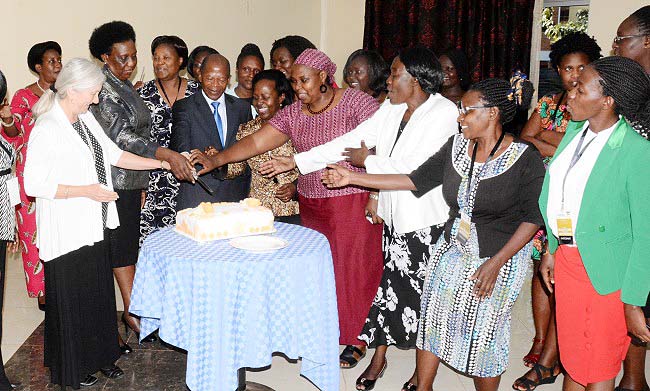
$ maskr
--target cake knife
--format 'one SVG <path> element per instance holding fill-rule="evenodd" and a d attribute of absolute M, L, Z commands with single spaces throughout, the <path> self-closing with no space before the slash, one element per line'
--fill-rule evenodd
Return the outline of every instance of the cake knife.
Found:
<path fill-rule="evenodd" d="M 199 177 L 197 172 L 195 168 L 194 167 L 192 173 L 195 181 L 207 192 L 211 195 L 214 196 L 215 193 L 213 189 L 209 186 Z M 189 159 L 190 153 L 188 152 L 182 152 L 181 155 L 182 155 Z"/>

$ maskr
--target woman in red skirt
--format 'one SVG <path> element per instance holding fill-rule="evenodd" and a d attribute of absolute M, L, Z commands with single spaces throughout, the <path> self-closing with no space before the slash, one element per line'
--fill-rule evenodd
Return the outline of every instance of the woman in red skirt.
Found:
<path fill-rule="evenodd" d="M 333 257 L 337 296 L 340 332 L 340 344 L 347 345 L 340 357 L 342 368 L 354 367 L 365 354 L 366 346 L 356 339 L 361 333 L 366 317 L 378 288 L 383 270 L 383 258 L 381 248 L 382 227 L 368 222 L 365 216 L 365 207 L 369 198 L 368 190 L 357 187 L 349 187 L 338 189 L 327 189 L 320 181 L 320 171 L 299 177 L 297 188 L 302 225 L 324 234 L 329 241 Z M 268 152 L 291 140 L 298 152 L 303 152 L 349 132 L 374 114 L 379 108 L 378 102 L 368 94 L 354 89 L 339 89 L 334 86 L 335 65 L 326 54 L 315 49 L 306 49 L 296 59 L 291 69 L 290 81 L 298 100 L 282 109 L 258 131 L 238 141 L 230 147 L 211 157 L 198 150 L 192 151 L 192 164 L 200 164 L 205 168 L 197 173 L 201 175 L 228 163 L 240 161 Z M 345 163 L 353 170 L 361 171 Z"/>
<path fill-rule="evenodd" d="M 650 178 L 645 170 L 650 164 L 650 143 L 638 134 L 650 129 L 650 81 L 641 66 L 632 60 L 620 57 L 606 57 L 590 64 L 580 76 L 577 87 L 568 94 L 567 107 L 572 116 L 572 121 L 549 167 L 540 199 L 540 206 L 549 234 L 548 253 L 544 257 L 540 270 L 547 286 L 555 283 L 557 328 L 561 362 L 567 373 L 562 390 L 612 390 L 632 336 L 644 342 L 650 341 L 650 336 L 641 307 L 645 304 L 650 288 L 650 260 L 647 255 L 650 250 L 650 209 L 646 208 L 650 195 Z"/>

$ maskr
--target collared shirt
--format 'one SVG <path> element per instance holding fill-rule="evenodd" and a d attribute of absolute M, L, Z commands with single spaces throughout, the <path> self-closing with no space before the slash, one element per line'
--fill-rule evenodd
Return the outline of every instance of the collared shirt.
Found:
<path fill-rule="evenodd" d="M 228 128 L 227 123 L 227 116 L 225 100 L 225 91 L 216 101 L 219 102 L 220 103 L 218 108 L 221 119 L 224 136 L 224 140 L 221 141 L 225 144 L 225 139 L 226 141 L 228 136 L 227 131 Z M 203 90 L 200 90 L 204 98 L 208 104 L 214 116 L 214 108 L 211 104 L 216 100 L 213 100 L 207 96 Z M 215 129 L 216 127 L 216 121 L 215 123 Z"/>
<path fill-rule="evenodd" d="M 238 83 L 236 83 L 231 87 L 226 88 L 225 93 L 234 97 L 244 100 L 249 101 L 251 105 L 251 111 L 253 119 L 257 118 L 258 114 L 254 107 L 252 105 L 252 98 L 249 99 L 241 98 L 236 94 L 235 89 L 238 85 Z"/>
<path fill-rule="evenodd" d="M 581 137 L 582 131 L 590 125 L 587 121 L 582 129 L 571 141 L 561 153 L 554 160 L 549 168 L 550 172 L 549 193 L 547 212 L 547 217 L 552 233 L 558 236 L 557 219 L 560 213 L 568 213 L 571 218 L 573 232 L 575 237 L 576 228 L 585 187 L 598 157 L 615 128 L 616 124 L 609 128 L 596 133 L 588 129 L 581 147 L 585 152 L 569 172 L 563 189 L 564 178 Z M 564 190 L 564 211 L 562 211 L 562 194 Z"/>

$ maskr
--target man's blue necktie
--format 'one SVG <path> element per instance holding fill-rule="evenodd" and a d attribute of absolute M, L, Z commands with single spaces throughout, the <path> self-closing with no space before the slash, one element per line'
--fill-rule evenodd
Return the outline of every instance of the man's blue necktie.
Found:
<path fill-rule="evenodd" d="M 214 117 L 217 127 L 222 147 L 225 148 L 225 140 L 223 126 L 221 118 L 218 109 L 220 102 L 216 101 L 215 101 L 210 104 L 212 105 L 214 109 L 214 114 L 213 112 Z"/>

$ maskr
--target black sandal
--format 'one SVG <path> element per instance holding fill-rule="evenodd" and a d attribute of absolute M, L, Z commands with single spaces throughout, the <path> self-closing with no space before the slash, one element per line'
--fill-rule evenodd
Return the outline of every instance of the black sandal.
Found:
<path fill-rule="evenodd" d="M 405 382 L 401 390 L 402 391 L 416 391 L 417 389 L 417 385 L 414 384 L 409 381 L 408 381 L 406 382 Z"/>
<path fill-rule="evenodd" d="M 98 382 L 98 378 L 92 374 L 88 374 L 80 383 L 80 385 L 83 389 L 83 387 L 89 387 L 97 383 Z"/>
<path fill-rule="evenodd" d="M 353 345 L 347 345 L 340 355 L 339 359 L 340 361 L 340 367 L 346 369 L 350 369 L 355 367 L 358 363 L 366 354 L 366 352 Z M 359 357 L 357 358 L 353 357 L 355 352 Z M 343 365 L 344 362 L 348 365 Z"/>
<path fill-rule="evenodd" d="M 373 389 L 378 379 L 382 377 L 387 367 L 387 360 L 386 360 L 380 372 L 375 379 L 368 379 L 364 377 L 359 377 L 356 381 L 356 389 L 360 391 L 369 391 Z M 359 386 L 363 386 L 365 388 L 360 389 Z"/>
<path fill-rule="evenodd" d="M 116 365 L 114 364 L 101 368 L 100 369 L 103 375 L 110 379 L 118 379 L 124 376 L 124 374 L 123 370 Z"/>
<path fill-rule="evenodd" d="M 512 386 L 513 390 L 520 390 L 520 388 L 516 387 L 518 383 L 520 387 L 525 387 L 525 391 L 532 391 L 541 385 L 548 384 L 553 384 L 559 374 L 553 375 L 554 370 L 559 367 L 559 364 L 556 364 L 552 367 L 547 367 L 542 365 L 536 362 L 531 369 L 536 373 L 537 379 L 533 380 L 526 377 L 526 374 L 520 378 L 516 379 Z M 545 378 L 542 374 L 542 371 L 549 374 L 549 376 Z"/>

